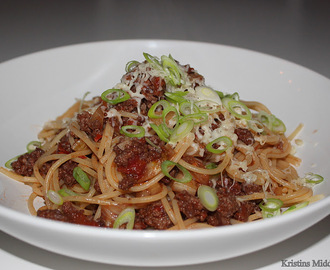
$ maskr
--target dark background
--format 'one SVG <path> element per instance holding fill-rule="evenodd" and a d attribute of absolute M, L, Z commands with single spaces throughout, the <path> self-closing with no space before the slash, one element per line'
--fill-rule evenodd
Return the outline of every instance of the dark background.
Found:
<path fill-rule="evenodd" d="M 121 0 L 78 0 L 58 1 L 36 0 L 30 1 L 14 0 L 2 1 L 0 3 L 0 62 L 29 53 L 55 47 L 79 43 L 105 40 L 128 39 L 172 39 L 202 41 L 222 44 L 250 49 L 283 58 L 309 68 L 330 78 L 329 64 L 330 60 L 330 0 L 251 0 L 247 1 L 241 0 L 169 0 L 159 1 L 147 0 L 143 1 Z"/>

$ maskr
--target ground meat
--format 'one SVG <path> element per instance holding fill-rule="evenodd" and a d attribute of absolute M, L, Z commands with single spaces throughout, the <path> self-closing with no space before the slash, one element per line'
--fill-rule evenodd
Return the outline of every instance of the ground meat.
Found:
<path fill-rule="evenodd" d="M 224 217 L 229 217 L 233 216 L 234 213 L 239 210 L 239 205 L 237 201 L 236 202 L 236 198 L 234 195 L 230 194 L 222 195 L 224 194 L 218 194 L 219 202 L 219 203 L 218 207 L 216 211 Z"/>
<path fill-rule="evenodd" d="M 217 226 L 230 225 L 230 218 L 222 216 L 219 212 L 214 212 L 209 215 L 208 215 L 207 219 L 207 223 L 212 226 Z"/>
<path fill-rule="evenodd" d="M 262 192 L 262 187 L 261 185 L 251 184 L 242 184 L 242 190 L 244 195 L 249 195 L 255 193 Z"/>
<path fill-rule="evenodd" d="M 53 220 L 61 221 L 65 222 L 69 222 L 69 218 L 59 210 L 58 209 L 54 210 L 47 209 L 45 210 L 38 210 L 37 212 L 37 216 L 40 217 Z"/>
<path fill-rule="evenodd" d="M 54 161 L 49 161 L 45 163 L 44 163 L 39 170 L 40 173 L 42 177 L 46 177 L 47 174 L 49 169 L 50 169 L 50 167 L 56 162 Z"/>
<path fill-rule="evenodd" d="M 17 161 L 12 162 L 11 165 L 14 171 L 18 174 L 24 176 L 32 176 L 33 174 L 33 167 L 35 163 L 40 157 L 44 152 L 42 149 L 38 148 L 36 148 L 33 152 L 24 154 L 20 156 L 17 160 Z"/>
<path fill-rule="evenodd" d="M 118 111 L 133 112 L 137 112 L 137 106 L 138 104 L 136 100 L 134 99 L 129 99 L 127 100 L 119 103 L 114 106 L 114 108 Z"/>
<path fill-rule="evenodd" d="M 190 65 L 185 65 L 184 67 L 188 75 L 189 80 L 192 81 L 193 87 L 199 86 L 200 85 L 204 85 L 205 81 L 204 77 L 197 72 L 194 68 L 190 67 Z"/>
<path fill-rule="evenodd" d="M 256 204 L 253 202 L 245 201 L 240 204 L 239 210 L 235 213 L 234 218 L 240 221 L 246 222 L 248 221 L 248 217 L 256 210 Z"/>
<path fill-rule="evenodd" d="M 221 121 L 218 119 L 214 119 L 214 120 L 211 124 L 211 129 L 214 130 L 220 127 L 221 125 Z"/>
<path fill-rule="evenodd" d="M 73 171 L 75 167 L 77 167 L 78 164 L 75 162 L 71 160 L 69 160 L 61 165 L 59 168 L 59 179 L 64 181 L 65 184 L 69 187 L 70 187 L 77 183 L 77 182 L 73 176 Z"/>
<path fill-rule="evenodd" d="M 101 221 L 97 221 L 93 220 L 93 216 L 88 216 L 84 215 L 84 211 L 76 209 L 72 203 L 70 202 L 64 202 L 61 208 L 60 209 L 52 210 L 38 210 L 37 212 L 37 216 L 49 219 L 60 221 L 68 222 L 76 224 L 92 226 L 104 226 L 103 222 Z"/>
<path fill-rule="evenodd" d="M 247 129 L 243 128 L 236 128 L 234 132 L 238 137 L 239 141 L 240 140 L 245 144 L 247 145 L 251 145 L 255 142 L 253 134 Z"/>
<path fill-rule="evenodd" d="M 253 213 L 258 209 L 257 202 L 252 201 L 240 202 L 240 203 L 236 200 L 236 196 L 246 195 L 261 191 L 262 187 L 258 185 L 241 183 L 233 180 L 227 174 L 223 174 L 221 178 L 216 182 L 216 187 L 217 193 L 219 200 L 219 205 L 216 211 L 216 213 L 212 213 L 207 217 L 207 221 L 210 225 L 215 226 L 230 225 L 230 218 L 236 219 L 240 221 L 246 222 L 249 216 Z"/>
<path fill-rule="evenodd" d="M 148 226 L 152 228 L 160 230 L 164 230 L 172 226 L 173 225 L 164 208 L 162 202 L 161 204 L 160 200 L 149 205 L 145 208 L 138 210 L 137 215 L 137 221 L 138 219 L 137 225 L 141 227 L 143 223 Z"/>
<path fill-rule="evenodd" d="M 100 105 L 100 107 L 92 114 L 88 113 L 90 112 L 84 111 L 77 115 L 77 120 L 81 130 L 85 132 L 89 136 L 91 136 L 94 141 L 97 141 L 101 139 L 103 132 L 103 126 L 104 118 L 103 112 Z"/>
<path fill-rule="evenodd" d="M 69 141 L 69 134 L 68 134 L 64 136 L 63 136 L 59 142 L 58 145 L 57 153 L 63 154 L 67 154 L 73 152 L 71 146 L 70 142 Z"/>
<path fill-rule="evenodd" d="M 137 182 L 143 175 L 147 164 L 152 161 L 161 159 L 163 152 L 163 147 L 158 147 L 157 143 L 161 144 L 160 140 L 150 137 L 151 141 L 152 139 L 156 145 L 155 147 L 146 142 L 145 138 L 126 138 L 113 148 L 116 154 L 115 162 L 117 166 L 117 170 L 124 174 L 123 180 L 119 182 L 120 189 L 127 190 Z"/>
<path fill-rule="evenodd" d="M 175 198 L 178 200 L 179 209 L 185 216 L 187 218 L 197 217 L 199 221 L 203 221 L 206 219 L 207 215 L 207 211 L 203 206 L 200 201 L 199 198 L 190 194 L 186 191 L 182 191 L 182 192 L 176 194 Z"/>

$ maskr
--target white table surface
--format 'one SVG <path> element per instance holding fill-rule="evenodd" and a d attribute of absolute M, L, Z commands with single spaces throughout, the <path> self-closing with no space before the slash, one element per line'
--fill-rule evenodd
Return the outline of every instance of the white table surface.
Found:
<path fill-rule="evenodd" d="M 210 42 L 244 48 L 265 53 L 282 58 L 306 67 L 330 79 L 330 0 L 296 0 L 268 1 L 255 0 L 223 1 L 200 0 L 134 1 L 78 0 L 57 1 L 37 0 L 33 1 L 3 0 L 0 3 L 0 62 L 33 52 L 56 47 L 86 42 L 123 39 L 173 39 Z M 312 265 L 309 269 L 319 269 L 313 265 L 313 261 L 321 260 L 329 262 L 328 266 L 320 269 L 330 269 L 330 215 L 307 230 L 283 242 L 260 251 L 235 258 L 201 265 L 165 268 L 170 269 L 208 270 L 215 269 L 289 269 L 283 261 L 292 262 L 308 262 Z M 101 264 L 74 259 L 43 250 L 23 242 L 0 231 L 0 269 L 116 269 L 123 270 L 134 269 L 130 267 Z M 294 267 L 300 269 L 307 269 L 303 267 Z"/>

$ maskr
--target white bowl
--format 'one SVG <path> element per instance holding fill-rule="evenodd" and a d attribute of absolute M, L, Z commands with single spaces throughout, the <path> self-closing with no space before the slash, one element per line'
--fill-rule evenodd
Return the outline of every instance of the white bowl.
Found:
<path fill-rule="evenodd" d="M 188 63 L 206 78 L 206 83 L 216 89 L 226 92 L 239 92 L 242 99 L 260 101 L 268 106 L 272 112 L 286 123 L 289 134 L 300 123 L 304 123 L 305 127 L 299 136 L 304 142 L 303 147 L 297 147 L 297 155 L 303 159 L 302 166 L 297 170 L 301 174 L 312 171 L 324 175 L 325 181 L 315 188 L 315 193 L 326 195 L 324 199 L 292 214 L 250 223 L 209 229 L 185 231 L 129 231 L 98 228 L 69 224 L 33 217 L 28 214 L 26 200 L 31 189 L 0 174 L 0 229 L 9 234 L 29 243 L 53 252 L 90 261 L 122 265 L 141 266 L 164 266 L 185 265 L 222 260 L 249 253 L 275 244 L 301 232 L 330 214 L 330 165 L 329 122 L 327 118 L 330 113 L 330 80 L 307 69 L 281 59 L 242 49 L 205 43 L 163 40 L 128 40 L 82 44 L 49 50 L 14 59 L 0 64 L 0 88 L 2 92 L 0 111 L 2 127 L 0 136 L 1 146 L 0 163 L 4 164 L 7 160 L 23 152 L 27 142 L 36 139 L 37 133 L 44 122 L 53 119 L 73 103 L 75 98 L 82 97 L 85 92 L 89 91 L 96 95 L 116 84 L 124 73 L 125 64 L 132 59 L 143 60 L 142 51 L 155 55 L 170 54 L 182 64 Z"/>

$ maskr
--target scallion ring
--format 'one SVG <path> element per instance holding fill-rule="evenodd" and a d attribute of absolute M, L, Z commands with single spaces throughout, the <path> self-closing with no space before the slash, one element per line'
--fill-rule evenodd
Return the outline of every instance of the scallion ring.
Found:
<path fill-rule="evenodd" d="M 63 188 L 58 191 L 59 195 L 63 196 L 61 197 L 73 196 L 77 196 L 78 194 L 71 190 L 67 188 Z"/>
<path fill-rule="evenodd" d="M 196 105 L 191 101 L 183 101 L 185 102 L 181 102 L 179 106 L 179 110 L 183 115 L 187 115 L 196 113 L 200 113 L 200 111 Z"/>
<path fill-rule="evenodd" d="M 136 66 L 140 64 L 138 61 L 133 60 L 131 61 L 130 61 L 126 64 L 125 69 L 126 73 L 127 72 L 133 71 L 131 70 L 136 67 Z"/>
<path fill-rule="evenodd" d="M 219 203 L 219 199 L 216 192 L 212 187 L 204 185 L 200 185 L 197 191 L 197 194 L 202 204 L 207 210 L 211 211 L 215 211 L 218 207 Z"/>
<path fill-rule="evenodd" d="M 282 120 L 281 120 L 276 117 L 275 117 L 274 121 L 272 123 L 271 130 L 276 133 L 283 134 L 285 133 L 286 129 L 286 127 Z"/>
<path fill-rule="evenodd" d="M 75 179 L 80 185 L 84 190 L 88 191 L 90 187 L 91 182 L 88 176 L 81 168 L 77 166 L 73 170 L 73 176 Z"/>
<path fill-rule="evenodd" d="M 168 98 L 170 102 L 175 103 L 179 103 L 187 101 L 183 96 L 184 96 L 188 93 L 186 92 L 182 92 L 176 91 L 178 92 L 166 92 L 164 95 Z"/>
<path fill-rule="evenodd" d="M 168 138 L 170 134 L 167 131 L 167 127 L 163 127 L 165 126 L 163 123 L 158 126 L 156 124 L 152 123 L 150 123 L 150 127 L 154 130 L 160 139 L 165 142 L 169 142 L 169 138 Z"/>
<path fill-rule="evenodd" d="M 102 101 L 103 100 L 108 103 L 112 105 L 114 105 L 125 101 L 129 99 L 130 99 L 130 95 L 126 92 L 120 89 L 109 89 L 105 91 L 101 94 Z M 107 96 L 110 94 L 116 95 L 116 97 L 112 99 L 109 99 Z"/>
<path fill-rule="evenodd" d="M 226 136 L 222 136 L 212 141 L 206 145 L 206 148 L 209 152 L 217 154 L 220 154 L 224 152 L 229 149 L 232 145 L 233 144 L 232 140 L 228 137 Z M 221 145 L 217 148 L 214 148 L 213 145 L 215 144 L 219 144 Z"/>
<path fill-rule="evenodd" d="M 291 206 L 286 210 L 281 214 L 284 214 L 290 213 L 292 212 L 303 208 L 307 206 L 309 203 L 308 201 L 304 201 L 306 202 L 299 203 Z"/>
<path fill-rule="evenodd" d="M 208 119 L 208 115 L 205 113 L 194 113 L 196 114 L 192 114 L 186 115 L 180 118 L 179 123 L 182 123 L 188 121 L 193 121 L 195 125 L 198 124 L 200 124 L 206 122 Z"/>
<path fill-rule="evenodd" d="M 265 111 L 260 111 L 257 116 L 258 120 L 269 129 L 271 129 L 272 123 L 274 121 L 275 117 L 274 115 L 266 113 Z"/>
<path fill-rule="evenodd" d="M 52 190 L 48 190 L 47 194 L 47 198 L 53 203 L 57 205 L 62 205 L 63 203 L 63 199 L 56 191 Z"/>
<path fill-rule="evenodd" d="M 197 107 L 200 111 L 200 112 L 205 113 L 212 113 L 217 112 L 221 110 L 221 107 L 219 103 L 209 100 L 202 100 L 195 103 Z"/>
<path fill-rule="evenodd" d="M 234 92 L 233 94 L 228 94 L 223 97 L 227 98 L 234 99 L 234 100 L 239 101 L 239 96 L 238 92 Z"/>
<path fill-rule="evenodd" d="M 312 173 L 307 173 L 304 178 L 307 183 L 315 184 L 319 184 L 319 183 L 323 182 L 324 179 L 321 175 Z"/>
<path fill-rule="evenodd" d="M 278 210 L 282 207 L 283 203 L 284 202 L 280 200 L 275 198 L 270 198 L 265 201 L 267 202 L 261 202 L 259 205 L 260 208 L 265 211 L 269 212 L 273 212 Z"/>
<path fill-rule="evenodd" d="M 128 137 L 135 137 L 139 138 L 144 137 L 145 133 L 145 129 L 141 126 L 132 125 L 128 125 L 126 126 L 122 126 L 120 130 L 120 133 Z M 133 131 L 130 131 L 131 130 Z"/>
<path fill-rule="evenodd" d="M 179 114 L 177 110 L 174 106 L 169 106 L 163 110 L 162 115 L 163 123 L 170 129 L 172 129 L 179 121 Z M 172 111 L 174 114 L 174 116 L 169 119 L 168 119 L 167 115 L 171 113 Z M 167 123 L 168 121 L 169 125 L 168 127 Z"/>
<path fill-rule="evenodd" d="M 263 219 L 270 218 L 277 216 L 279 216 L 281 213 L 279 208 L 278 210 L 272 211 L 270 211 L 262 210 L 262 217 Z"/>
<path fill-rule="evenodd" d="M 152 105 L 148 112 L 148 117 L 153 119 L 162 118 L 162 113 L 159 114 L 155 112 L 159 111 L 159 107 L 162 107 L 162 111 L 168 107 L 171 106 L 169 102 L 165 100 L 160 100 L 158 101 Z"/>
<path fill-rule="evenodd" d="M 144 52 L 143 54 L 147 62 L 151 64 L 154 68 L 159 70 L 163 70 L 163 69 L 160 63 L 158 58 L 149 54 Z"/>
<path fill-rule="evenodd" d="M 170 83 L 175 86 L 177 86 L 181 84 L 181 71 L 179 67 L 176 62 L 171 55 L 167 56 L 163 55 L 162 57 L 161 55 L 161 61 L 164 71 L 168 74 L 168 78 Z"/>
<path fill-rule="evenodd" d="M 213 169 L 217 168 L 218 165 L 212 162 L 211 162 L 205 165 L 206 170 L 207 169 Z"/>
<path fill-rule="evenodd" d="M 28 153 L 30 153 L 34 151 L 35 149 L 39 147 L 40 149 L 41 145 L 41 142 L 37 141 L 31 141 L 31 142 L 27 144 L 26 148 Z"/>
<path fill-rule="evenodd" d="M 169 160 L 167 160 L 161 163 L 161 169 L 164 175 L 173 180 L 182 183 L 186 183 L 191 181 L 192 180 L 192 176 L 188 170 L 181 165 Z M 183 177 L 181 178 L 176 178 L 171 176 L 169 172 L 175 165 L 183 174 Z"/>
<path fill-rule="evenodd" d="M 236 118 L 250 120 L 252 119 L 252 115 L 251 112 L 247 106 L 243 103 L 239 101 L 232 99 L 231 99 L 227 101 L 229 102 L 225 102 L 225 106 L 231 114 L 235 116 Z M 241 110 L 242 111 L 237 111 L 237 108 Z M 245 112 L 245 114 L 242 113 Z"/>
<path fill-rule="evenodd" d="M 257 133 L 262 133 L 264 130 L 263 126 L 259 121 L 252 119 L 248 121 L 248 125 L 250 129 Z"/>
<path fill-rule="evenodd" d="M 170 141 L 174 143 L 180 141 L 178 140 L 182 140 L 185 137 L 190 133 L 194 126 L 194 121 L 190 120 L 177 125 L 174 129 L 171 135 L 170 140 Z"/>
<path fill-rule="evenodd" d="M 17 156 L 13 158 L 12 158 L 5 163 L 5 167 L 9 169 L 13 169 L 11 164 L 17 160 L 20 156 L 19 154 L 18 156 Z"/>
<path fill-rule="evenodd" d="M 124 224 L 126 224 L 126 229 L 130 229 L 129 230 L 133 229 L 135 220 L 135 209 L 131 207 L 128 207 L 121 212 L 116 219 L 113 225 L 113 228 L 117 229 Z"/>

